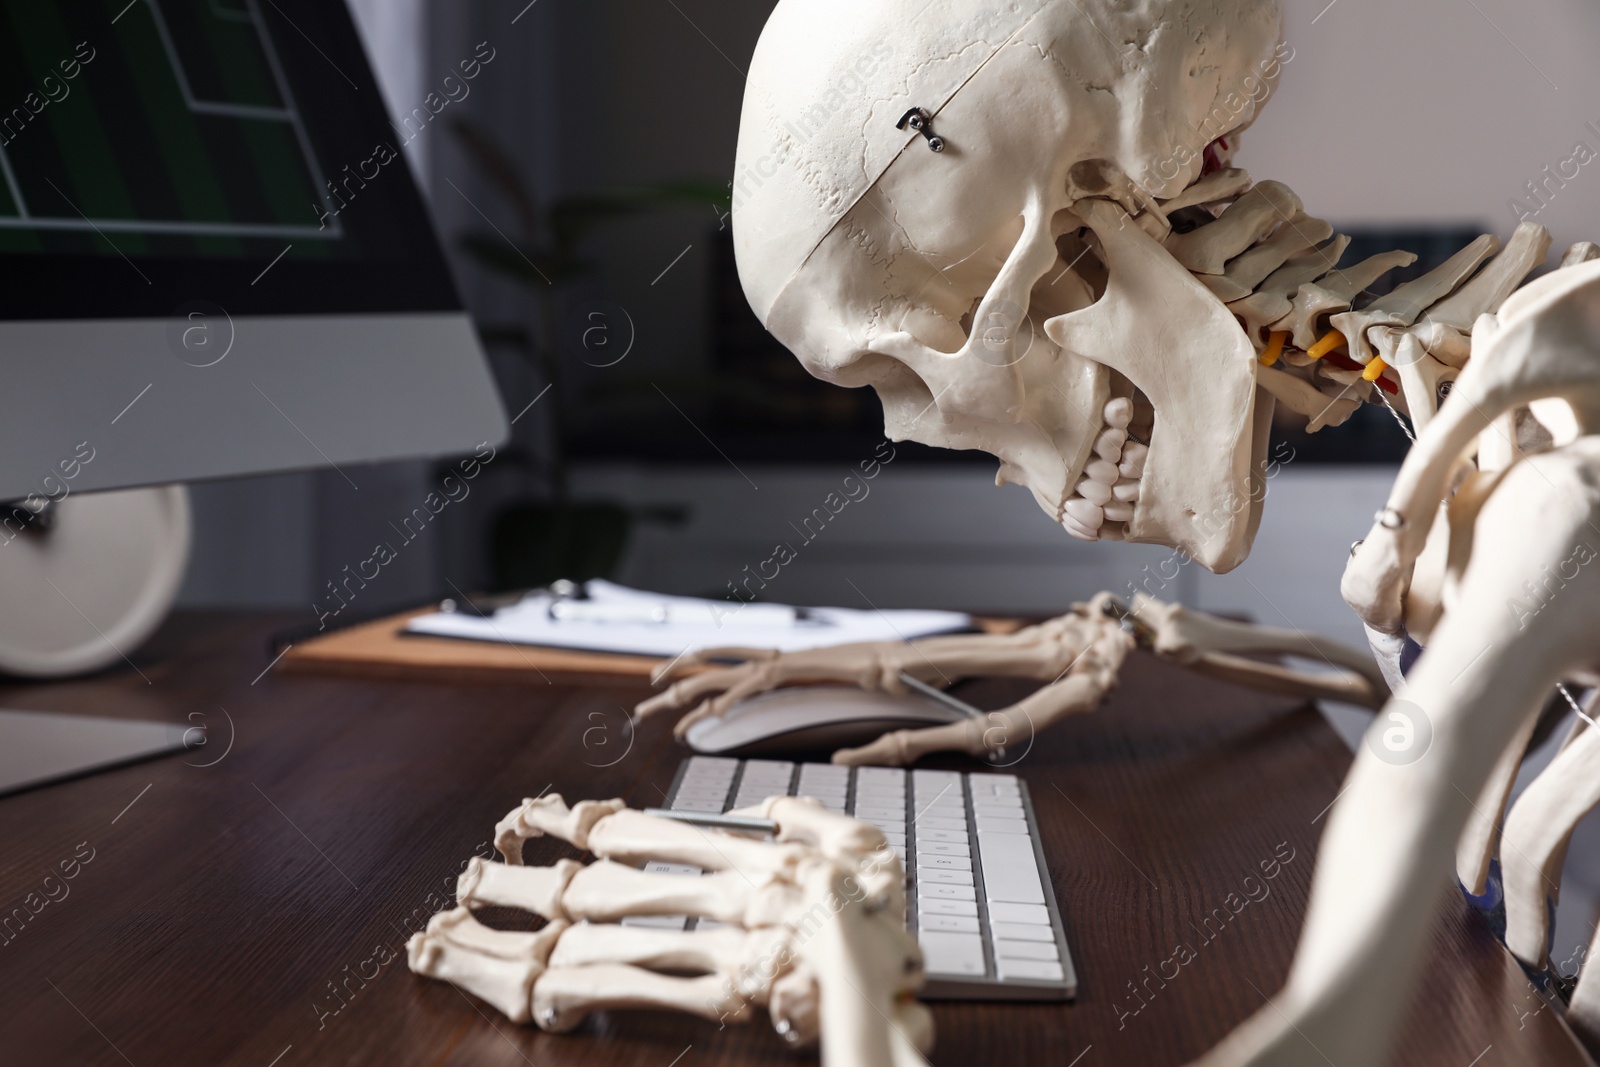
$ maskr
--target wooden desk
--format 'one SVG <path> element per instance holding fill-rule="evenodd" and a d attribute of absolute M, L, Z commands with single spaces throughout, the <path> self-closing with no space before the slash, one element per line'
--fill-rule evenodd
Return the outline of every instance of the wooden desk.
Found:
<path fill-rule="evenodd" d="M 728 1029 L 666 1014 L 600 1016 L 570 1036 L 512 1026 L 450 987 L 406 972 L 403 941 L 451 889 L 454 873 L 518 799 L 549 786 L 571 798 L 623 796 L 639 807 L 658 803 L 682 754 L 658 722 L 630 741 L 624 713 L 641 690 L 403 684 L 262 674 L 265 636 L 283 617 L 180 616 L 127 668 L 85 682 L 0 687 L 0 704 L 194 722 L 210 728 L 208 748 L 0 800 L 0 913 L 66 890 L 0 945 L 0 1064 L 289 1067 L 305 1064 L 704 1065 L 798 1062 L 765 1025 Z M 1323 810 L 1336 795 L 1350 756 L 1313 710 L 1209 683 L 1140 656 L 1108 708 L 1038 739 L 1018 768 L 1032 788 L 1082 985 L 1074 1006 L 938 1005 L 936 1064 L 1173 1065 L 1196 1056 L 1262 1003 L 1285 976 L 1301 919 Z M 1509 957 L 1451 895 L 1443 895 L 1430 985 L 1415 1007 L 1398 1063 L 1444 1067 L 1588 1064 L 1561 1021 L 1535 997 Z M 1266 886 L 1208 942 L 1205 915 Z M 1182 941 L 1196 953 L 1163 987 L 1157 976 Z M 1294 856 L 1269 883 L 1259 869 L 1277 848 Z M 70 882 L 44 882 L 60 863 L 87 855 Z M 561 852 L 552 842 L 529 850 L 530 862 L 548 862 Z M 330 989 L 353 974 L 347 995 L 336 1001 Z M 1003 692 L 974 686 L 980 704 Z"/>

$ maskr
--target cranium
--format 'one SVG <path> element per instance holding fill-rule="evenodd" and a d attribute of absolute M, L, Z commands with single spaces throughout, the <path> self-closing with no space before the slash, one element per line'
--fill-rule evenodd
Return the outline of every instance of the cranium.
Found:
<path fill-rule="evenodd" d="M 879 392 L 890 437 L 990 452 L 1002 462 L 997 481 L 1025 484 L 1043 509 L 1071 532 L 1171 545 L 1216 571 L 1230 569 L 1247 554 L 1260 513 L 1249 474 L 1264 451 L 1272 401 L 1256 394 L 1254 346 L 1233 312 L 1160 242 L 1169 230 L 1161 207 L 1222 166 L 1277 78 L 1280 17 L 1274 0 L 1024 0 L 1000 5 L 968 0 L 862 5 L 844 0 L 782 0 L 765 29 L 750 68 L 734 183 L 734 239 L 745 292 L 761 320 L 818 378 Z M 1130 420 L 1150 446 L 1125 444 Z"/>

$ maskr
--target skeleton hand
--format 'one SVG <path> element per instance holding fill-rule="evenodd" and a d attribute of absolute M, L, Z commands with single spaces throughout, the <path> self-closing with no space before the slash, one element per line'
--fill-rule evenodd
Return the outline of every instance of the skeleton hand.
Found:
<path fill-rule="evenodd" d="M 700 703 L 675 727 L 679 739 L 698 719 L 723 715 L 733 704 L 757 693 L 796 683 L 843 682 L 874 690 L 904 692 L 901 672 L 921 681 L 950 681 L 982 674 L 1041 679 L 1049 684 L 1012 706 L 960 724 L 892 732 L 864 747 L 835 752 L 834 763 L 906 765 L 933 751 L 961 751 L 983 759 L 1070 714 L 1092 710 L 1112 687 L 1126 654 L 1137 642 L 1165 659 L 1224 680 L 1307 698 L 1330 698 L 1377 708 L 1387 696 L 1387 687 L 1370 655 L 1331 640 L 1226 620 L 1138 593 L 1131 608 L 1105 592 L 1065 616 L 1004 636 L 979 635 L 937 638 L 907 643 L 864 643 L 785 654 L 749 649 L 709 650 L 674 664 L 656 680 L 674 677 L 692 663 L 735 656 L 749 660 L 743 665 L 692 676 L 637 706 L 641 716 Z M 1245 657 L 1284 654 L 1322 661 L 1341 670 L 1331 674 L 1311 674 Z"/>
<path fill-rule="evenodd" d="M 699 704 L 675 725 L 680 740 L 694 721 L 723 715 L 736 702 L 766 690 L 794 684 L 826 682 L 854 684 L 869 690 L 904 693 L 902 673 L 924 683 L 945 684 L 979 674 L 1031 678 L 1049 683 L 1013 706 L 964 722 L 929 728 L 893 731 L 867 746 L 834 752 L 835 764 L 908 765 L 932 751 L 961 751 L 982 759 L 1069 714 L 1091 710 L 1114 685 L 1118 670 L 1132 642 L 1108 593 L 1085 605 L 1076 605 L 1071 613 L 1008 635 L 960 635 L 905 642 L 859 643 L 785 654 L 756 649 L 710 649 L 681 659 L 657 675 L 657 682 L 679 677 L 688 667 L 716 659 L 743 658 L 745 664 L 676 680 L 666 691 L 641 703 L 635 710 L 640 717 Z"/>
<path fill-rule="evenodd" d="M 869 824 L 827 811 L 808 798 L 777 797 L 735 814 L 772 821 L 776 840 L 691 825 L 627 809 L 620 800 L 581 802 L 570 810 L 558 794 L 527 800 L 498 824 L 496 842 L 505 863 L 470 860 L 458 883 L 458 908 L 437 914 L 407 945 L 411 971 L 451 982 L 488 1002 L 516 1023 L 536 1022 L 543 1030 L 570 1031 L 592 1011 L 631 1008 L 680 1010 L 721 1022 L 747 1020 L 756 1008 L 766 1007 L 780 1036 L 797 1047 L 821 1039 L 823 1063 L 927 1067 L 919 1052 L 932 1046 L 931 1015 L 912 998 L 923 981 L 921 952 L 905 928 L 904 868 L 879 831 Z M 549 867 L 522 867 L 522 842 L 549 833 L 602 858 L 587 866 L 566 858 Z M 486 905 L 524 909 L 547 921 L 535 932 L 502 932 L 476 921 L 473 911 Z M 688 915 L 726 925 L 691 931 L 615 926 L 628 917 Z M 647 873 L 633 866 L 651 861 L 688 865 L 710 872 L 702 877 Z"/>

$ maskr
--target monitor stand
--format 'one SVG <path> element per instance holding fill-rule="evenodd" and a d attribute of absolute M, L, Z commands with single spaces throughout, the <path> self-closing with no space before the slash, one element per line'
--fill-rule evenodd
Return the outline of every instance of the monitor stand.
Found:
<path fill-rule="evenodd" d="M 203 735 L 194 728 L 170 723 L 0 709 L 0 796 L 83 775 L 184 750 L 203 743 Z"/>
<path fill-rule="evenodd" d="M 190 537 L 189 497 L 181 486 L 88 493 L 74 492 L 64 481 L 53 479 L 60 499 L 35 495 L 23 501 L 0 504 L 0 599 L 9 610 L 0 615 L 0 673 L 33 681 L 76 676 L 124 664 L 138 672 L 126 655 L 143 643 L 165 617 L 184 575 Z M 168 723 L 0 709 L 0 796 L 179 750 L 205 741 L 202 729 Z"/>

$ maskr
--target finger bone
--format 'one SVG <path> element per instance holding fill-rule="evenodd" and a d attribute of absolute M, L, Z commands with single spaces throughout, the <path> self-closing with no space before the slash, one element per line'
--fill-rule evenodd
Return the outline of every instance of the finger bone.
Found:
<path fill-rule="evenodd" d="M 457 902 L 469 908 L 498 905 L 522 908 L 551 919 L 569 919 L 563 900 L 566 889 L 583 867 L 577 862 L 564 859 L 549 867 L 524 867 L 486 861 L 474 856 L 457 880 Z"/>
<path fill-rule="evenodd" d="M 566 840 L 581 849 L 588 849 L 587 837 L 594 824 L 606 816 L 623 809 L 626 803 L 619 799 L 600 801 L 583 800 L 575 808 L 569 809 L 560 794 L 547 794 L 536 798 L 525 798 L 522 805 L 509 813 L 496 825 L 495 846 L 508 865 L 521 865 L 523 845 L 527 840 L 548 834 Z"/>
<path fill-rule="evenodd" d="M 536 982 L 545 972 L 544 962 L 533 959 L 513 959 L 488 956 L 453 943 L 446 938 L 419 932 L 407 941 L 407 967 L 414 973 L 447 981 L 478 996 L 516 1023 L 527 1023 L 532 1019 L 531 1002 Z"/>

